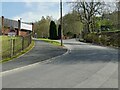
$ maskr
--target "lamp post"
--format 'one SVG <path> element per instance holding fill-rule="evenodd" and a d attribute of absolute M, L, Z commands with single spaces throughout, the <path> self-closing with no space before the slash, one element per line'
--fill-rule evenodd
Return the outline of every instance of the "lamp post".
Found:
<path fill-rule="evenodd" d="M 63 35 L 62 28 L 63 30 L 62 19 L 62 0 L 60 0 L 60 15 L 61 19 L 60 17 L 61 30 L 61 46 L 63 46 Z"/>

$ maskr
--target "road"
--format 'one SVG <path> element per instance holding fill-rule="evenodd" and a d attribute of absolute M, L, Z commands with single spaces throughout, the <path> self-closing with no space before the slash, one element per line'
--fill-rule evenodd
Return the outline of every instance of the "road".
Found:
<path fill-rule="evenodd" d="M 73 39 L 69 40 L 64 40 L 64 44 L 68 49 L 69 47 L 69 53 L 60 57 L 53 59 L 47 62 L 39 63 L 19 70 L 13 71 L 8 72 L 3 74 L 2 79 L 2 84 L 3 88 L 118 88 L 118 50 L 111 48 L 93 45 L 80 42 L 76 41 Z"/>
<path fill-rule="evenodd" d="M 61 55 L 67 51 L 67 50 L 66 48 L 54 46 L 48 43 L 38 40 L 35 39 L 35 45 L 33 49 L 27 53 L 26 54 L 14 59 L 13 60 L 2 64 L 2 71 L 6 71 L 11 70 L 13 69 L 22 67 L 28 65 L 42 61 L 55 57 L 59 55 Z"/>

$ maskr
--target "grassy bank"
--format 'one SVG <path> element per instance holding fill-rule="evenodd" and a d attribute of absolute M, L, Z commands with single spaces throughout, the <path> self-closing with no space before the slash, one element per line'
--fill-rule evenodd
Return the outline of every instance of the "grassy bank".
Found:
<path fill-rule="evenodd" d="M 47 42 L 53 45 L 57 46 L 61 46 L 61 43 L 58 42 L 50 39 L 38 38 L 38 39 L 43 41 L 46 42 Z"/>
<path fill-rule="evenodd" d="M 23 37 L 17 37 L 17 36 L 12 38 L 8 36 L 0 36 L 0 40 L 1 44 L 0 42 L 1 49 L 0 56 L 2 57 L 2 61 L 1 59 L 0 62 L 8 61 L 19 56 L 24 53 L 28 51 L 32 46 L 31 46 L 32 44 L 33 46 L 34 41 L 30 46 L 30 35 L 29 36 Z"/>
<path fill-rule="evenodd" d="M 6 58 L 10 57 L 11 53 L 11 37 L 5 36 L 1 36 L 2 48 L 2 58 Z M 15 48 L 15 52 L 16 52 L 21 49 L 21 38 L 19 37 L 14 37 L 14 41 L 15 40 L 17 44 Z"/>
<path fill-rule="evenodd" d="M 20 52 L 10 58 L 6 58 L 2 60 L 0 60 L 0 63 L 3 63 L 9 61 L 22 55 L 23 54 L 24 54 L 33 48 L 35 43 L 34 42 L 33 40 L 32 42 L 27 48 Z M 4 40 L 4 39 L 3 38 L 3 40 Z M 4 49 L 4 48 L 3 47 L 3 49 Z"/>
<path fill-rule="evenodd" d="M 12 38 L 8 36 L 1 36 L 2 49 L 1 53 L 2 55 L 2 59 L 11 58 L 11 56 L 13 56 L 17 54 L 28 47 L 30 45 L 31 41 L 31 35 L 27 35 L 29 36 L 22 37 L 16 36 L 17 37 L 12 37 Z"/>

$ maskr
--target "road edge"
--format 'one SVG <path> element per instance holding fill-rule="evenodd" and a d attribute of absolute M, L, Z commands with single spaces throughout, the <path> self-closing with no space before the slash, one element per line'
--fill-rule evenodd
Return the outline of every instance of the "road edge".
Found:
<path fill-rule="evenodd" d="M 2 72 L 0 72 L 0 77 L 1 77 L 5 74 L 12 72 L 19 71 L 17 70 L 22 70 L 26 68 L 29 68 L 33 66 L 37 65 L 41 63 L 46 63 L 50 62 L 55 59 L 65 55 L 69 53 L 70 51 L 71 53 L 71 49 L 69 49 L 69 48 L 65 46 L 64 48 L 68 50 L 64 53 L 58 56 L 48 59 L 47 59 L 43 61 L 42 61 L 32 64 L 25 66 L 17 68 L 10 70 Z"/>

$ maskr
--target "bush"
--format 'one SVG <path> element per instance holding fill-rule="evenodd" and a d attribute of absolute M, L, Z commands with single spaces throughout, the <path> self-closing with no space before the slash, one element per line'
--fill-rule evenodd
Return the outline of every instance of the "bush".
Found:
<path fill-rule="evenodd" d="M 113 46 L 120 47 L 120 38 L 119 34 L 115 34 L 117 35 L 112 36 L 114 35 L 111 36 L 110 44 Z"/>
<path fill-rule="evenodd" d="M 99 41 L 101 45 L 107 45 L 107 36 L 105 35 L 100 35 L 102 36 L 98 39 L 101 41 Z"/>
<path fill-rule="evenodd" d="M 69 31 L 69 32 L 66 33 L 67 37 L 72 38 L 73 38 L 74 34 L 73 33 Z"/>
<path fill-rule="evenodd" d="M 84 37 L 85 42 L 93 43 L 92 42 L 92 35 L 90 34 L 85 34 Z"/>
<path fill-rule="evenodd" d="M 84 38 L 86 42 L 99 44 L 99 35 L 98 35 L 95 33 L 92 33 L 85 35 Z"/>
<path fill-rule="evenodd" d="M 105 32 L 107 33 L 96 34 L 98 33 L 93 33 L 85 34 L 84 37 L 84 42 L 86 42 L 98 44 L 106 46 L 111 46 L 120 47 L 120 32 L 115 32 L 117 33 L 109 32 L 111 33 L 107 32 L 109 33 Z"/>
<path fill-rule="evenodd" d="M 100 44 L 100 41 L 99 36 L 95 35 L 97 36 L 94 36 L 93 41 L 93 43 L 98 44 Z"/>

